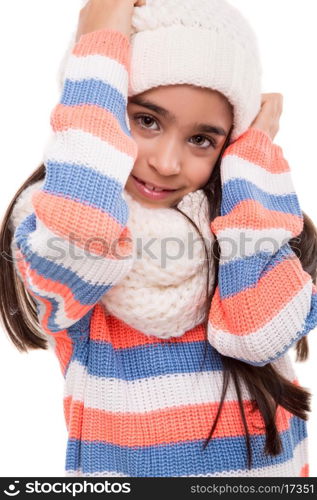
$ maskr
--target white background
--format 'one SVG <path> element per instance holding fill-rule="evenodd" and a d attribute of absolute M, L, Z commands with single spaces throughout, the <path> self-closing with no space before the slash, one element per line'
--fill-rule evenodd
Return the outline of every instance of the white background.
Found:
<path fill-rule="evenodd" d="M 79 0 L 16 0 L 12 2 L 1 2 L 2 23 L 0 34 L 1 68 L 1 111 L 0 116 L 1 138 L 1 182 L 0 215 L 2 219 L 7 205 L 25 179 L 41 164 L 44 147 L 50 135 L 49 116 L 59 97 L 57 70 L 75 28 L 80 5 Z M 317 129 L 316 125 L 317 103 L 316 99 L 317 77 L 315 69 L 317 38 L 316 22 L 317 14 L 317 0 L 230 0 L 251 22 L 258 35 L 264 70 L 263 92 L 281 92 L 284 96 L 284 110 L 275 142 L 281 146 L 291 168 L 294 182 L 301 206 L 317 226 L 316 179 L 317 162 L 316 155 Z M 0 398 L 1 402 L 0 423 L 0 476 L 63 476 L 67 436 L 63 413 L 63 377 L 53 351 L 40 350 L 22 354 L 11 344 L 5 332 L 0 329 Z M 308 425 L 310 437 L 310 475 L 317 477 L 317 390 L 316 371 L 317 349 L 316 330 L 309 333 L 310 357 L 307 363 L 296 363 L 296 370 L 301 384 L 309 388 L 313 394 L 313 408 Z"/>

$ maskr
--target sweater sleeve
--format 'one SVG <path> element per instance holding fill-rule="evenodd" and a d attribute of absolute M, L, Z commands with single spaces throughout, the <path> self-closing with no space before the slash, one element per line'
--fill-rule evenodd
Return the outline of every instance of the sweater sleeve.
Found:
<path fill-rule="evenodd" d="M 212 221 L 211 228 L 218 240 L 220 251 L 218 282 L 211 304 L 208 320 L 208 341 L 222 354 L 256 366 L 262 366 L 279 358 L 297 341 L 317 326 L 317 289 L 310 276 L 303 268 L 299 259 L 289 245 L 289 240 L 300 235 L 303 228 L 303 217 L 294 188 L 289 166 L 280 147 L 274 144 L 267 134 L 257 129 L 250 128 L 226 149 L 221 165 L 222 198 L 220 215 Z"/>
<path fill-rule="evenodd" d="M 13 245 L 16 249 L 14 262 L 18 273 L 28 291 L 34 298 L 38 307 L 39 322 L 45 333 L 53 335 L 75 324 L 89 312 L 105 293 L 125 276 L 132 264 L 132 238 L 127 226 L 128 208 L 122 192 L 137 155 L 137 146 L 132 138 L 127 123 L 127 102 L 130 55 L 130 39 L 119 31 L 104 29 L 83 35 L 75 45 L 66 63 L 64 83 L 60 101 L 53 110 L 51 116 L 52 138 L 44 153 L 45 177 L 43 185 L 32 194 L 32 211 L 14 230 Z"/>

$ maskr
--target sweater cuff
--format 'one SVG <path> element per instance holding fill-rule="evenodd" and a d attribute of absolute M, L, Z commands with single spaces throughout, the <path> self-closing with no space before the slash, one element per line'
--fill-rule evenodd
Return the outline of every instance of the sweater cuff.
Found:
<path fill-rule="evenodd" d="M 288 163 L 284 157 L 282 148 L 276 144 L 275 145 L 267 132 L 251 127 L 228 147 L 224 155 L 235 155 L 257 165 L 262 167 L 269 172 L 274 173 L 285 173 L 291 171 Z"/>
<path fill-rule="evenodd" d="M 248 131 L 257 143 L 262 143 L 267 146 L 269 142 L 270 145 L 274 144 L 273 143 L 272 139 L 268 133 L 260 129 L 254 127 L 250 127 L 248 130 Z"/>
<path fill-rule="evenodd" d="M 73 48 L 72 55 L 86 56 L 94 54 L 99 54 L 104 56 L 108 56 L 122 63 L 129 69 L 130 59 L 130 52 L 131 46 L 130 39 L 127 35 L 120 31 L 109 28 L 105 28 L 81 35 L 79 39 Z"/>
<path fill-rule="evenodd" d="M 278 145 L 274 143 L 272 139 L 268 133 L 262 130 L 256 128 L 250 127 L 247 132 L 250 138 L 256 146 L 258 150 L 265 152 L 272 151 L 272 159 L 282 159 L 286 162 L 283 156 L 283 152 L 282 148 Z M 289 167 L 284 169 L 289 170 Z"/>

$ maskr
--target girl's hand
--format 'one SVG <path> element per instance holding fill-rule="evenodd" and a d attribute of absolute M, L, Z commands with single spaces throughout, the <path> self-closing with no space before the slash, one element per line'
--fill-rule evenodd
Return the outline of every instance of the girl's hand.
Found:
<path fill-rule="evenodd" d="M 256 128 L 261 130 L 265 132 L 270 136 L 273 142 L 276 135 L 279 130 L 279 123 L 280 117 L 282 113 L 283 107 L 283 95 L 279 93 L 266 93 L 262 94 L 261 109 L 259 113 L 251 125 L 251 128 Z"/>
<path fill-rule="evenodd" d="M 78 41 L 81 35 L 95 31 L 108 28 L 120 31 L 129 37 L 131 32 L 131 22 L 134 6 L 142 6 L 146 4 L 146 0 L 89 0 L 85 6 L 80 10 L 77 33 L 76 34 L 76 42 Z"/>

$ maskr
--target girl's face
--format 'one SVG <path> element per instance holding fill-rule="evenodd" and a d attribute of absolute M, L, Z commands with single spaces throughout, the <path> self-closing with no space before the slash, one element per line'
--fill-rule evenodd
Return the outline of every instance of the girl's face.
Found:
<path fill-rule="evenodd" d="M 185 195 L 203 187 L 207 182 L 216 163 L 233 121 L 232 107 L 224 96 L 216 91 L 190 85 L 172 85 L 157 87 L 129 98 L 127 108 L 130 124 L 131 134 L 138 147 L 137 157 L 125 187 L 129 194 L 143 205 L 150 208 L 159 208 L 176 206 Z M 144 183 L 171 190 L 163 193 L 148 191 L 145 186 L 138 179 Z"/>

